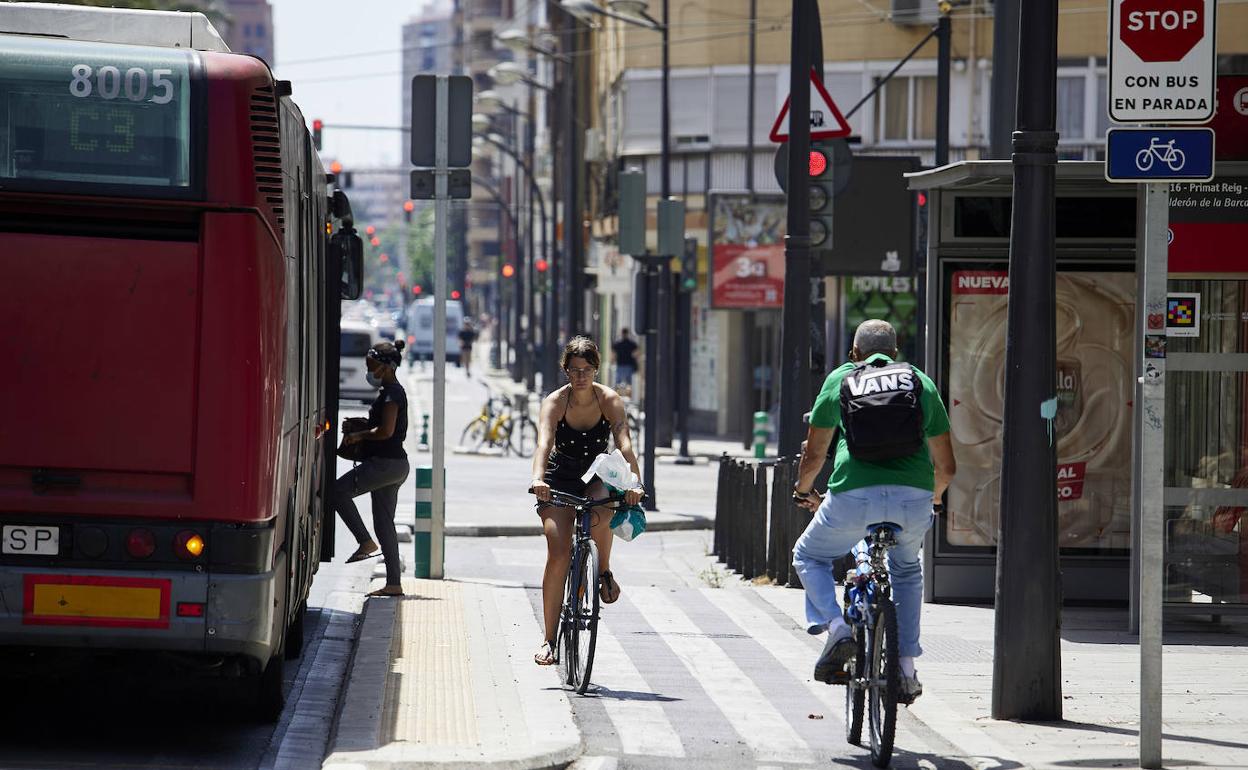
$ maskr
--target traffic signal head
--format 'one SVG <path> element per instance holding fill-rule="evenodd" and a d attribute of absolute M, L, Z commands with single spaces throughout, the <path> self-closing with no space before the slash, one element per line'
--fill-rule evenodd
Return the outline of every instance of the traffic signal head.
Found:
<path fill-rule="evenodd" d="M 370 240 L 371 245 L 375 247 L 380 247 L 380 239 L 375 236 Z"/>
<path fill-rule="evenodd" d="M 515 275 L 515 270 L 514 266 L 509 263 L 503 265 L 502 269 L 502 273 L 503 277 L 507 278 L 511 278 Z"/>
<path fill-rule="evenodd" d="M 343 168 L 342 163 L 336 160 L 330 163 L 330 171 L 335 174 L 340 174 Z"/>
<path fill-rule="evenodd" d="M 319 152 L 322 148 L 322 136 L 323 122 L 319 119 L 315 119 L 312 124 L 312 136 L 315 149 Z"/>
<path fill-rule="evenodd" d="M 691 291 L 697 288 L 697 238 L 685 238 L 680 260 L 681 286 L 682 291 Z"/>
<path fill-rule="evenodd" d="M 450 295 L 452 300 L 459 300 L 461 297 L 461 292 L 458 290 L 452 290 Z"/>
<path fill-rule="evenodd" d="M 813 250 L 817 251 L 831 248 L 832 224 L 832 199 L 835 192 L 833 186 L 833 167 L 831 149 L 822 142 L 812 142 L 808 162 L 809 185 L 808 189 L 810 218 L 809 223 L 810 243 Z"/>
<path fill-rule="evenodd" d="M 549 263 L 544 259 L 538 259 L 535 263 L 536 270 L 540 273 L 545 273 L 549 267 Z"/>
<path fill-rule="evenodd" d="M 376 232 L 376 228 L 372 225 L 368 225 L 365 229 L 365 234 L 371 238 Z"/>
<path fill-rule="evenodd" d="M 403 206 L 405 222 L 410 224 L 414 207 L 413 201 L 409 200 L 404 202 Z"/>
<path fill-rule="evenodd" d="M 423 291 L 423 287 L 419 284 L 412 285 L 412 293 L 415 295 L 420 295 Z"/>

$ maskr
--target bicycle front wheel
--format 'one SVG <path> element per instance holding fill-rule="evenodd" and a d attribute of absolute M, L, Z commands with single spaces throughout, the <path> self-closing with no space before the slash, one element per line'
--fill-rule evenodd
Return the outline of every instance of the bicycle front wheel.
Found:
<path fill-rule="evenodd" d="M 855 655 L 851 670 L 851 677 L 846 686 L 846 706 L 845 721 L 847 742 L 853 745 L 860 745 L 865 704 L 865 673 L 867 661 L 866 628 L 855 624 L 853 632 Z"/>
<path fill-rule="evenodd" d="M 477 451 L 485 440 L 488 428 L 486 421 L 479 417 L 472 420 L 464 429 L 459 442 L 459 446 L 465 449 Z"/>
<path fill-rule="evenodd" d="M 597 628 L 600 608 L 599 557 L 596 544 L 590 539 L 586 553 L 585 580 L 586 591 L 582 599 L 580 620 L 581 628 L 578 639 L 578 664 L 581 670 L 577 688 L 578 693 L 584 695 L 590 684 L 596 648 Z"/>
<path fill-rule="evenodd" d="M 882 598 L 878 605 L 874 627 L 868 637 L 869 661 L 866 673 L 870 683 L 868 697 L 872 764 L 880 769 L 889 766 L 894 743 L 898 697 L 900 689 L 900 671 L 898 655 L 897 621 L 895 608 L 890 598 Z"/>
<path fill-rule="evenodd" d="M 536 424 L 531 418 L 526 417 L 512 422 L 509 434 L 510 445 L 513 452 L 522 457 L 531 457 L 536 449 L 538 430 Z"/>

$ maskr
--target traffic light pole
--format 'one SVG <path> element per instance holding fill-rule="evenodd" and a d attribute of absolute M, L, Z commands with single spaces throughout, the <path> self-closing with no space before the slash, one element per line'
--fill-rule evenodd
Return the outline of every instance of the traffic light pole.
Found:
<path fill-rule="evenodd" d="M 1060 634 L 1061 597 L 1056 500 L 1056 439 L 1055 242 L 1056 110 L 1057 0 L 1029 0 L 1021 5 L 1017 129 L 1013 135 L 1013 208 L 1011 229 L 999 529 L 997 548 L 992 715 L 994 719 L 1053 721 L 1062 717 Z"/>
<path fill-rule="evenodd" d="M 809 407 L 810 381 L 810 343 L 809 339 L 811 256 L 809 225 L 809 185 L 804 182 L 809 176 L 810 134 L 810 37 L 805 27 L 810 21 L 809 8 L 816 0 L 792 0 L 790 87 L 790 131 L 788 165 L 789 190 L 788 195 L 784 295 L 781 336 L 781 363 L 778 443 L 780 456 L 795 455 L 800 451 L 803 430 L 802 414 Z"/>

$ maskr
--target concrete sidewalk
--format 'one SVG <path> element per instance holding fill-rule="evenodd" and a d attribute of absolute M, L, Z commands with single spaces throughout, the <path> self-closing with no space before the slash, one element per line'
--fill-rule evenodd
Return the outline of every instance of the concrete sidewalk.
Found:
<path fill-rule="evenodd" d="M 520 649 L 521 639 L 541 638 L 537 623 L 519 585 L 404 579 L 406 598 L 369 599 L 336 733 L 324 766 L 327 770 L 369 770 L 375 768 L 533 768 L 565 766 L 581 753 L 582 741 L 565 691 L 561 689 L 557 667 L 537 667 L 531 661 L 532 650 Z"/>
<path fill-rule="evenodd" d="M 922 637 L 924 653 L 915 663 L 925 694 L 899 718 L 899 727 L 919 736 L 932 733 L 958 750 L 947 758 L 984 770 L 1138 767 L 1139 659 L 1137 638 L 1125 632 L 1126 611 L 1107 609 L 1066 609 L 1062 621 L 1062 661 L 1063 721 L 1048 723 L 1001 721 L 991 719 L 994 617 L 992 608 L 925 604 Z M 1248 622 L 1217 624 L 1188 620 L 1168 623 L 1164 641 L 1163 754 L 1165 768 L 1248 768 Z M 804 622 L 803 591 L 761 585 L 753 590 L 798 623 Z"/>

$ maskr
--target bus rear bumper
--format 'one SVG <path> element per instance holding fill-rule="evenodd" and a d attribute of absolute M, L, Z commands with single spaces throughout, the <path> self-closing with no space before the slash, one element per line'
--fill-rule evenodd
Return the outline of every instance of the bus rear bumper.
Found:
<path fill-rule="evenodd" d="M 243 656 L 263 666 L 275 652 L 274 615 L 280 569 L 258 574 L 208 574 L 177 571 L 142 572 L 71 569 L 22 569 L 9 566 L 0 570 L 0 647 L 42 648 L 46 647 L 108 651 L 143 650 L 226 657 Z"/>

